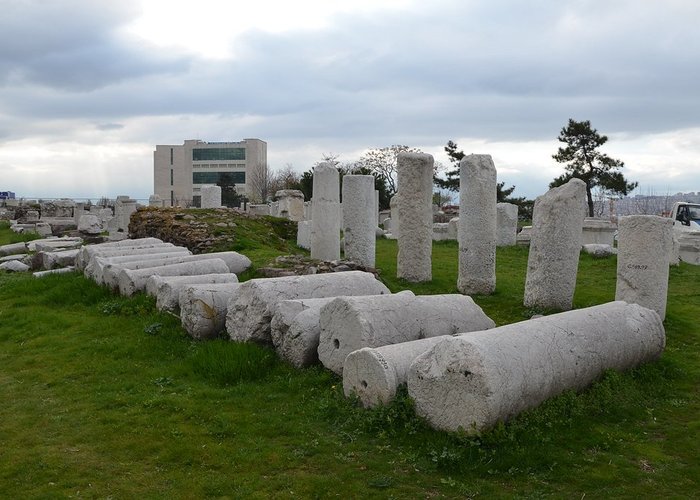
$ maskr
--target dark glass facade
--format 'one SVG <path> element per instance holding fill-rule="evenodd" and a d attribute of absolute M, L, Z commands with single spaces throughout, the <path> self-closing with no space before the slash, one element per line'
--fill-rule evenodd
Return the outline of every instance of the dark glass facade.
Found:
<path fill-rule="evenodd" d="M 226 180 L 235 184 L 240 185 L 245 184 L 245 172 L 193 172 L 193 184 L 217 184 L 223 175 L 229 178 Z"/>
<path fill-rule="evenodd" d="M 211 161 L 234 160 L 245 160 L 245 148 L 196 148 L 192 150 L 192 161 Z"/>

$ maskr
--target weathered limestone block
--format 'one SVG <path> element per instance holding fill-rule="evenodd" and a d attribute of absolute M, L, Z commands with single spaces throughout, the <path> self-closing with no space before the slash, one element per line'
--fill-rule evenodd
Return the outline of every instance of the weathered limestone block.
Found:
<path fill-rule="evenodd" d="M 225 274 L 213 274 L 186 276 L 153 276 L 148 279 L 146 285 L 146 293 L 156 297 L 156 308 L 163 311 L 175 311 L 178 309 L 180 300 L 180 292 L 186 287 L 197 285 L 206 285 L 238 283 L 238 277 L 233 273 L 227 273 Z"/>
<path fill-rule="evenodd" d="M 51 252 L 41 252 L 42 266 L 45 270 L 50 270 L 56 267 L 75 266 L 75 261 L 80 250 L 76 248 L 77 249 L 73 249 Z"/>
<path fill-rule="evenodd" d="M 377 347 L 431 337 L 493 328 L 495 325 L 473 301 L 470 297 L 457 294 L 416 296 L 409 292 L 402 292 L 393 295 L 377 297 L 339 297 L 321 308 L 320 317 L 320 326 L 321 332 L 318 351 L 320 361 L 325 367 L 338 374 L 342 374 L 344 361 L 349 353 L 363 347 Z"/>
<path fill-rule="evenodd" d="M 181 324 L 191 337 L 198 339 L 209 339 L 216 338 L 221 332 L 225 332 L 227 305 L 230 300 L 237 292 L 241 283 L 220 283 L 218 284 L 208 284 L 186 285 L 180 292 L 179 301 Z"/>
<path fill-rule="evenodd" d="M 518 218 L 518 206 L 510 203 L 497 203 L 496 207 L 497 213 L 497 221 L 496 225 L 497 229 L 497 236 L 496 238 L 497 246 L 512 246 L 516 245 L 517 228 Z"/>
<path fill-rule="evenodd" d="M 311 245 L 311 258 L 330 261 L 340 259 L 340 206 L 339 175 L 337 169 L 329 163 L 325 162 L 313 168 L 313 206 Z"/>
<path fill-rule="evenodd" d="M 356 395 L 365 407 L 371 407 L 383 404 L 387 404 L 394 399 L 399 386 L 406 383 L 411 363 L 420 355 L 426 352 L 438 343 L 451 336 L 438 336 L 374 348 L 366 347 L 353 351 L 347 355 L 343 367 L 343 387 L 345 396 Z"/>
<path fill-rule="evenodd" d="M 54 251 L 72 249 L 81 247 L 83 240 L 80 238 L 71 238 L 64 237 L 60 238 L 52 238 L 29 241 L 26 247 L 31 251 L 41 252 L 42 251 Z"/>
<path fill-rule="evenodd" d="M 155 275 L 166 276 L 175 276 L 196 275 L 214 273 L 224 273 L 229 271 L 227 264 L 220 258 L 213 259 L 185 262 L 160 266 L 158 267 L 138 269 L 122 269 L 118 276 L 118 285 L 120 293 L 125 296 L 130 296 L 139 291 L 144 291 L 147 279 L 151 276 Z"/>
<path fill-rule="evenodd" d="M 659 357 L 665 345 L 665 334 L 661 320 L 656 312 L 634 304 L 612 302 L 603 305 L 571 311 L 513 324 L 482 332 L 476 332 L 446 339 L 416 358 L 409 369 L 408 390 L 414 401 L 417 414 L 426 418 L 434 428 L 451 431 L 462 430 L 471 434 L 486 429 L 567 390 L 582 390 L 609 369 L 626 370 Z"/>
<path fill-rule="evenodd" d="M 216 185 L 202 185 L 201 188 L 201 208 L 221 208 L 221 187 Z"/>
<path fill-rule="evenodd" d="M 398 208 L 399 200 L 399 193 L 397 192 L 390 200 L 390 214 L 391 222 L 390 231 L 393 239 L 398 239 L 399 233 L 399 212 Z"/>
<path fill-rule="evenodd" d="M 127 263 L 134 262 L 159 261 L 166 258 L 190 256 L 191 252 L 187 248 L 171 246 L 173 247 L 160 247 L 149 249 L 144 249 L 143 253 L 134 254 L 107 256 L 103 254 L 94 255 L 84 270 L 84 275 L 94 280 L 99 284 L 105 284 L 105 269 L 118 268 Z M 114 278 L 115 271 L 111 271 L 111 278 Z"/>
<path fill-rule="evenodd" d="M 12 260 L 10 261 L 4 262 L 0 264 L 0 270 L 8 271 L 13 272 L 24 272 L 29 271 L 30 268 L 31 267 L 17 260 Z"/>
<path fill-rule="evenodd" d="M 571 309 L 572 305 L 579 259 L 586 192 L 585 184 L 582 180 L 574 178 L 562 186 L 554 188 L 535 200 L 533 215 L 533 224 L 525 286 L 524 303 L 525 307 L 565 310 Z"/>
<path fill-rule="evenodd" d="M 155 194 L 149 196 L 149 206 L 152 207 L 160 207 L 160 208 L 164 207 L 164 201 L 159 195 Z"/>
<path fill-rule="evenodd" d="M 531 241 L 532 233 L 532 226 L 523 226 L 516 236 L 516 241 L 517 245 L 522 246 L 529 246 Z"/>
<path fill-rule="evenodd" d="M 591 244 L 605 244 L 610 246 L 614 246 L 614 237 L 618 226 L 609 220 L 594 218 L 584 218 L 582 233 L 582 245 Z"/>
<path fill-rule="evenodd" d="M 118 264 L 108 264 L 103 267 L 103 280 L 105 285 L 112 286 L 116 286 L 114 280 L 118 275 L 120 270 L 127 269 L 134 270 L 148 268 L 153 268 L 164 265 L 170 265 L 180 263 L 197 262 L 206 260 L 221 259 L 227 264 L 229 272 L 239 274 L 243 272 L 250 266 L 251 262 L 248 258 L 236 252 L 216 252 L 207 254 L 187 255 L 186 254 L 159 258 L 161 259 L 129 261 Z M 155 272 L 152 274 L 161 274 Z"/>
<path fill-rule="evenodd" d="M 99 218 L 95 215 L 85 214 L 80 216 L 77 229 L 81 232 L 87 234 L 92 235 L 96 235 L 101 233 L 103 229 Z"/>
<path fill-rule="evenodd" d="M 31 258 L 30 254 L 24 253 L 20 253 L 22 254 L 12 254 L 1 257 L 0 258 L 0 262 L 5 262 L 15 260 L 24 261 L 28 259 L 31 260 Z"/>
<path fill-rule="evenodd" d="M 672 250 L 673 220 L 669 218 L 650 215 L 622 216 L 619 220 L 616 297 L 616 299 L 638 304 L 657 312 L 662 320 L 665 318 L 669 271 L 669 256 Z"/>
<path fill-rule="evenodd" d="M 583 244 L 582 247 L 583 251 L 597 258 L 603 258 L 608 257 L 617 253 L 615 249 L 611 246 L 606 244 Z"/>
<path fill-rule="evenodd" d="M 25 242 L 16 243 L 8 244 L 0 246 L 0 256 L 5 255 L 9 255 L 14 254 L 23 253 L 27 251 L 27 246 Z"/>
<path fill-rule="evenodd" d="M 442 241 L 451 239 L 449 231 L 449 223 L 433 223 L 433 228 L 432 239 L 435 241 Z"/>
<path fill-rule="evenodd" d="M 448 239 L 458 240 L 458 236 L 459 232 L 458 230 L 459 224 L 459 217 L 455 217 L 451 219 L 450 219 L 448 223 Z"/>
<path fill-rule="evenodd" d="M 343 203 L 344 225 L 343 230 L 345 242 L 345 258 L 369 267 L 375 267 L 376 232 L 375 191 L 374 187 L 375 179 L 373 175 L 353 175 L 349 174 L 344 176 L 342 189 L 343 197 Z"/>
<path fill-rule="evenodd" d="M 154 245 L 155 244 L 163 244 L 163 241 L 157 238 L 143 238 L 139 239 L 130 239 L 117 242 L 113 242 L 89 245 L 83 246 L 76 263 L 78 269 L 82 270 L 89 261 L 93 253 L 98 253 L 104 250 L 122 247 L 142 248 Z"/>
<path fill-rule="evenodd" d="M 275 193 L 275 197 L 279 204 L 279 216 L 282 217 L 287 218 L 292 221 L 300 221 L 304 220 L 304 196 L 303 192 L 299 190 L 286 189 L 284 190 L 280 190 Z"/>
<path fill-rule="evenodd" d="M 497 212 L 496 207 L 496 169 L 490 155 L 468 155 L 460 161 L 460 206 L 459 229 L 459 267 L 457 289 L 464 294 L 490 294 L 495 291 L 496 281 L 495 269 Z"/>
<path fill-rule="evenodd" d="M 318 356 L 317 352 L 320 334 L 319 317 L 321 307 L 336 297 L 326 298 L 286 300 L 277 303 L 271 322 L 271 336 L 274 347 L 279 356 L 298 368 L 309 366 L 318 362 Z"/>
<path fill-rule="evenodd" d="M 397 161 L 398 183 L 400 187 L 400 194 L 398 202 L 398 239 L 397 276 L 411 282 L 423 282 L 432 280 L 432 209 L 433 157 L 427 154 L 402 152 L 398 154 Z"/>
<path fill-rule="evenodd" d="M 270 325 L 275 305 L 282 300 L 359 295 L 369 295 L 390 294 L 388 288 L 375 278 L 373 274 L 359 271 L 347 271 L 334 273 L 261 279 L 253 279 L 242 284 L 238 294 L 231 302 L 228 307 L 226 326 L 231 339 L 237 341 L 253 341 L 266 344 L 271 344 Z"/>
<path fill-rule="evenodd" d="M 297 245 L 302 248 L 309 250 L 311 247 L 311 221 L 299 221 L 297 228 Z"/>
<path fill-rule="evenodd" d="M 38 271 L 33 273 L 33 277 L 37 278 L 41 278 L 49 275 L 58 274 L 64 274 L 72 272 L 76 270 L 74 266 L 70 266 L 62 268 L 53 269 L 42 271 Z"/>

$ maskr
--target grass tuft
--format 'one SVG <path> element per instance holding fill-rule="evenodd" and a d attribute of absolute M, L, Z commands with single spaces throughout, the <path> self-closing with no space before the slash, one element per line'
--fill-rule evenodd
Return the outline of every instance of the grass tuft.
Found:
<path fill-rule="evenodd" d="M 274 353 L 270 350 L 250 343 L 234 343 L 223 340 L 216 340 L 199 345 L 191 359 L 191 365 L 194 373 L 217 384 L 225 386 L 264 379 L 276 371 L 281 364 Z"/>

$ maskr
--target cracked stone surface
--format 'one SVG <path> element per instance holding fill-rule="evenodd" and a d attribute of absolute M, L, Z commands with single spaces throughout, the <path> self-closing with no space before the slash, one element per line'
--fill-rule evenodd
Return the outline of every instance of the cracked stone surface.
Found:
<path fill-rule="evenodd" d="M 609 369 L 624 371 L 658 358 L 665 347 L 665 332 L 661 319 L 655 311 L 633 304 L 618 301 L 592 307 L 566 312 L 496 328 L 488 331 L 472 333 L 446 339 L 417 357 L 410 366 L 407 383 L 409 394 L 414 400 L 417 414 L 427 419 L 434 428 L 451 431 L 462 429 L 468 433 L 475 433 L 490 427 L 567 390 L 582 390 Z"/>
<path fill-rule="evenodd" d="M 375 203 L 375 191 L 374 187 L 375 179 L 373 175 L 344 175 L 342 189 L 343 197 L 343 220 L 344 250 L 345 258 L 352 260 L 369 267 L 375 267 L 376 239 L 376 223 L 377 215 Z"/>
<path fill-rule="evenodd" d="M 201 208 L 206 209 L 217 208 L 221 208 L 221 187 L 216 185 L 202 185 L 201 188 Z"/>
<path fill-rule="evenodd" d="M 167 276 L 175 276 L 196 275 L 216 273 L 227 273 L 229 269 L 225 261 L 219 258 L 209 259 L 178 263 L 140 269 L 122 269 L 119 273 L 117 282 L 120 293 L 125 296 L 132 296 L 135 292 L 144 290 L 146 282 L 149 277 L 154 275 Z"/>
<path fill-rule="evenodd" d="M 663 320 L 665 318 L 669 272 L 669 257 L 673 249 L 673 219 L 649 215 L 622 216 L 619 220 L 617 270 L 616 299 L 638 304 L 656 311 Z"/>
<path fill-rule="evenodd" d="M 311 258 L 325 260 L 336 260 L 340 258 L 340 230 L 341 222 L 339 176 L 338 170 L 328 162 L 324 162 L 313 168 L 313 194 L 311 230 Z"/>
<path fill-rule="evenodd" d="M 175 312 L 179 307 L 180 292 L 186 285 L 201 285 L 225 283 L 238 283 L 238 277 L 233 273 L 222 273 L 218 274 L 210 274 L 186 276 L 152 276 L 147 279 L 145 288 L 146 294 L 156 297 L 156 307 L 160 310 Z"/>
<path fill-rule="evenodd" d="M 319 359 L 326 368 L 340 375 L 343 373 L 343 365 L 348 354 L 363 347 L 375 347 L 412 341 L 418 339 L 493 328 L 495 324 L 470 297 L 457 294 L 415 296 L 411 291 L 404 291 L 396 294 L 378 297 L 339 297 L 321 308 L 320 315 L 321 334 L 318 349 Z"/>
<path fill-rule="evenodd" d="M 562 186 L 554 188 L 535 200 L 524 297 L 524 306 L 529 307 L 563 310 L 570 310 L 572 305 L 581 246 L 586 191 L 585 184 L 582 180 L 574 178 Z"/>
<path fill-rule="evenodd" d="M 156 261 L 171 257 L 181 256 L 188 256 L 192 254 L 185 247 L 172 247 L 157 247 L 146 249 L 134 249 L 137 254 L 127 253 L 117 254 L 113 256 L 108 256 L 101 254 L 93 255 L 83 272 L 85 276 L 94 280 L 99 284 L 105 283 L 104 277 L 105 269 L 114 266 L 118 267 L 130 263 Z"/>
<path fill-rule="evenodd" d="M 348 271 L 335 273 L 255 279 L 243 283 L 237 295 L 228 306 L 226 328 L 233 341 L 253 341 L 264 344 L 271 344 L 270 325 L 276 304 L 283 300 L 361 295 L 391 294 L 387 287 L 375 278 L 373 274 L 359 271 Z"/>
<path fill-rule="evenodd" d="M 516 245 L 517 228 L 518 218 L 518 206 L 510 203 L 497 203 L 496 208 L 497 217 L 496 228 L 496 242 L 497 246 L 512 246 Z"/>
<path fill-rule="evenodd" d="M 459 244 L 459 268 L 457 286 L 459 291 L 466 294 L 490 294 L 495 291 L 496 281 L 495 267 L 496 251 L 496 225 L 497 221 L 496 198 L 496 169 L 490 155 L 472 155 L 465 156 L 460 162 L 460 189 Z"/>
<path fill-rule="evenodd" d="M 116 242 L 110 242 L 83 246 L 77 260 L 76 258 L 76 265 L 79 270 L 83 270 L 84 268 L 89 262 L 92 255 L 100 253 L 104 251 L 127 248 L 147 248 L 156 245 L 162 245 L 163 241 L 157 238 L 150 238 L 128 239 Z"/>
<path fill-rule="evenodd" d="M 333 300 L 335 296 L 326 298 L 288 300 L 282 301 L 275 306 L 275 310 L 271 323 L 271 336 L 274 347 L 279 356 L 298 368 L 309 366 L 318 363 L 318 356 L 317 352 L 320 334 L 319 318 L 321 307 Z"/>
<path fill-rule="evenodd" d="M 220 333 L 225 331 L 226 314 L 228 302 L 238 291 L 241 283 L 219 283 L 215 284 L 207 284 L 185 285 L 179 293 L 179 303 L 181 323 L 190 336 L 196 339 L 210 339 L 218 337 Z"/>
<path fill-rule="evenodd" d="M 432 280 L 432 232 L 433 216 L 432 211 L 433 159 L 431 155 L 420 153 L 407 153 L 403 152 L 398 154 L 397 161 L 398 183 L 400 187 L 400 195 L 398 196 L 397 219 L 398 225 L 394 226 L 392 216 L 392 231 L 396 228 L 398 233 L 397 276 L 411 282 L 424 282 Z"/>

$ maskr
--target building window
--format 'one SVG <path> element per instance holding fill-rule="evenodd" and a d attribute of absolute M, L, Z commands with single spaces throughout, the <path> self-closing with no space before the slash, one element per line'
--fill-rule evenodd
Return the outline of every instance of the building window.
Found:
<path fill-rule="evenodd" d="M 245 172 L 193 172 L 193 184 L 218 184 L 221 180 L 239 185 L 245 184 Z"/>
<path fill-rule="evenodd" d="M 174 169 L 171 169 L 170 172 L 170 185 L 173 186 L 174 184 Z"/>
<path fill-rule="evenodd" d="M 171 207 L 175 205 L 174 200 L 174 191 L 171 190 L 170 193 L 171 203 Z"/>
<path fill-rule="evenodd" d="M 245 148 L 196 148 L 192 150 L 192 161 L 200 161 L 245 160 Z"/>
<path fill-rule="evenodd" d="M 173 158 L 174 154 L 173 152 L 173 148 L 170 148 L 170 165 L 173 165 Z"/>

